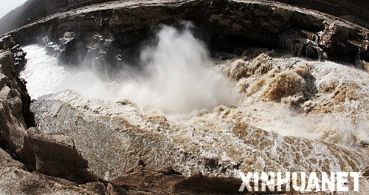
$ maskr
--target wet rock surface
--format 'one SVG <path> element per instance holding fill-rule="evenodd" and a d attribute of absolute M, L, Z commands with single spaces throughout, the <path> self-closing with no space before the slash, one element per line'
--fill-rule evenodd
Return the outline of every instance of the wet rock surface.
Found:
<path fill-rule="evenodd" d="M 0 111 L 1 117 L 0 121 L 1 127 L 0 138 L 2 147 L 8 148 L 12 152 L 17 153 L 23 144 L 23 138 L 26 132 L 27 126 L 34 126 L 33 114 L 29 111 L 30 98 L 27 92 L 24 81 L 21 80 L 16 76 L 13 53 L 9 50 L 14 47 L 15 44 L 11 37 L 5 37 L 0 40 L 0 45 L 3 45 L 2 49 L 9 49 L 7 50 L 1 50 L 0 57 L 0 96 L 1 104 Z"/>

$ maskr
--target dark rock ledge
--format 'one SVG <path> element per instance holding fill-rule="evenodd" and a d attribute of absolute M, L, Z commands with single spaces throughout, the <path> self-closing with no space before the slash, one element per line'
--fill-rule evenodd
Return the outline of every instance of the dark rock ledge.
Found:
<path fill-rule="evenodd" d="M 112 59 L 119 54 L 124 56 L 125 52 L 137 50 L 141 42 L 148 37 L 152 27 L 160 23 L 173 24 L 179 20 L 188 20 L 192 21 L 206 32 L 205 37 L 209 44 L 211 50 L 225 51 L 231 53 L 240 48 L 244 49 L 250 46 L 259 46 L 284 49 L 295 55 L 315 59 L 329 59 L 354 63 L 359 67 L 363 66 L 362 60 L 369 61 L 368 42 L 369 30 L 337 17 L 317 11 L 295 7 L 291 5 L 278 2 L 245 0 L 241 1 L 229 0 L 206 0 L 196 1 L 192 0 L 170 1 L 119 1 L 93 5 L 65 12 L 52 15 L 18 29 L 11 32 L 12 36 L 21 44 L 37 43 L 42 37 L 48 37 L 51 41 L 56 42 L 67 32 L 75 33 L 75 44 L 84 49 L 90 46 L 94 36 L 99 35 L 113 41 L 107 52 L 108 59 Z"/>

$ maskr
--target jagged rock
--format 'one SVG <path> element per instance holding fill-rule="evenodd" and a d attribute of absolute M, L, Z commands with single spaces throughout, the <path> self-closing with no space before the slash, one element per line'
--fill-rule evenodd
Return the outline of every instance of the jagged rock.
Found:
<path fill-rule="evenodd" d="M 24 156 L 28 156 L 26 160 L 29 168 L 34 171 L 48 175 L 67 179 L 71 181 L 75 181 L 81 183 L 93 181 L 98 181 L 97 177 L 87 171 L 88 166 L 88 162 L 81 157 L 74 144 L 74 140 L 67 136 L 61 135 L 48 135 L 41 132 L 36 128 L 29 128 L 27 132 L 24 143 L 24 147 L 22 152 Z"/>
<path fill-rule="evenodd" d="M 324 60 L 325 56 L 323 56 L 323 49 L 320 48 L 317 41 L 318 41 L 319 37 L 315 33 L 303 31 L 299 31 L 292 29 L 288 30 L 287 30 L 280 35 L 281 43 L 282 47 L 284 48 L 296 56 L 304 56 L 309 58 L 314 59 Z"/>
<path fill-rule="evenodd" d="M 96 187 L 103 184 L 99 183 L 90 183 L 86 184 L 81 187 L 74 183 L 69 181 L 47 176 L 40 174 L 28 172 L 23 164 L 15 160 L 7 153 L 4 150 L 0 149 L 0 192 L 3 194 L 104 194 L 105 188 L 100 187 L 100 190 Z"/>
<path fill-rule="evenodd" d="M 60 64 L 69 65 L 77 65 L 81 63 L 83 59 L 81 58 L 85 55 L 87 48 L 78 41 L 75 37 L 75 33 L 73 32 L 65 32 L 62 38 L 59 39 L 59 40 L 61 51 L 58 58 Z"/>
<path fill-rule="evenodd" d="M 2 149 L 0 149 L 0 157 L 1 161 L 0 162 L 0 166 L 2 169 L 7 168 L 11 168 L 25 170 L 26 168 L 24 164 L 23 164 L 18 161 L 14 160 L 9 154 Z"/>
<path fill-rule="evenodd" d="M 368 31 L 360 32 L 360 30 L 354 26 L 341 21 L 335 21 L 327 25 L 320 38 L 319 44 L 322 45 L 323 49 L 331 55 L 333 53 L 338 59 L 347 61 L 351 60 L 355 60 L 355 58 L 363 52 L 367 52 L 367 48 L 369 44 L 367 40 L 368 38 Z M 364 60 L 368 61 L 367 56 L 363 55 L 361 56 Z M 348 57 L 350 59 L 344 59 Z"/>
<path fill-rule="evenodd" d="M 83 160 L 73 146 L 73 142 L 65 136 L 45 136 L 37 133 L 37 129 L 32 128 L 26 131 L 28 127 L 34 126 L 33 114 L 29 110 L 30 98 L 28 95 L 24 82 L 16 77 L 14 64 L 13 55 L 9 50 L 16 45 L 10 36 L 0 40 L 0 44 L 5 50 L 0 50 L 0 151 L 0 192 L 6 194 L 105 194 L 101 191 L 106 191 L 102 184 L 98 182 L 85 184 L 82 188 L 75 183 L 57 178 L 29 172 L 28 169 L 47 174 L 62 177 L 81 182 L 91 181 L 95 181 L 98 179 L 84 169 L 87 168 L 87 161 Z M 20 163 L 25 161 L 26 165 Z"/>
<path fill-rule="evenodd" d="M 0 50 L 3 50 L 7 49 L 12 48 L 15 44 L 13 37 L 9 35 L 4 35 L 6 36 L 2 36 L 0 39 Z"/>
<path fill-rule="evenodd" d="M 18 76 L 20 72 L 24 69 L 25 63 L 26 65 L 27 59 L 25 57 L 27 53 L 22 50 L 19 44 L 17 44 L 11 48 L 11 50 L 13 54 L 14 58 L 15 74 Z"/>
<path fill-rule="evenodd" d="M 15 152 L 22 147 L 23 143 L 23 139 L 27 126 L 24 117 L 23 108 L 27 106 L 27 101 L 22 102 L 25 99 L 26 91 L 22 91 L 21 87 L 19 85 L 21 82 L 15 78 L 15 74 L 13 58 L 12 54 L 9 50 L 5 52 L 0 52 L 0 79 L 1 77 L 0 86 L 0 125 L 1 129 L 0 134 L 0 142 L 3 147 L 8 148 L 13 152 Z"/>

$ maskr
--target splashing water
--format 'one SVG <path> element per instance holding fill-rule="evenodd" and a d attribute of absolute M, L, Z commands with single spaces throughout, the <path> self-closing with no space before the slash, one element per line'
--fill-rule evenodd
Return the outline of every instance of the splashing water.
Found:
<path fill-rule="evenodd" d="M 219 105 L 238 106 L 232 110 L 242 113 L 241 121 L 259 128 L 277 132 L 283 135 L 322 140 L 347 146 L 357 145 L 361 143 L 369 143 L 369 137 L 367 121 L 369 117 L 368 111 L 369 100 L 368 73 L 359 70 L 332 62 L 325 62 L 307 61 L 300 58 L 270 58 L 264 54 L 259 56 L 252 61 L 232 60 L 219 65 L 232 81 L 221 73 L 210 58 L 207 50 L 202 41 L 194 37 L 191 31 L 191 25 L 187 24 L 183 30 L 164 25 L 156 34 L 157 44 L 146 46 L 141 53 L 141 64 L 145 64 L 141 72 L 124 69 L 120 73 L 121 77 L 110 81 L 100 78 L 91 66 L 69 67 L 58 66 L 54 57 L 48 56 L 43 48 L 35 45 L 28 46 L 23 49 L 27 51 L 29 61 L 21 76 L 26 79 L 28 91 L 33 99 L 44 95 L 70 89 L 88 98 L 93 98 L 122 100 L 128 99 L 137 103 L 139 107 L 145 110 L 158 109 L 166 113 L 188 113 L 194 110 L 211 109 Z M 305 99 L 299 106 L 304 111 L 297 113 L 292 110 L 290 102 L 294 102 Z M 306 75 L 310 75 L 314 80 L 307 84 Z M 317 93 L 306 98 L 303 93 Z M 307 91 L 309 87 L 314 88 L 315 92 Z"/>
<path fill-rule="evenodd" d="M 232 78 L 238 81 L 237 86 L 243 95 L 242 104 L 237 108 L 243 115 L 242 121 L 246 123 L 263 129 L 277 132 L 282 135 L 308 138 L 321 140 L 350 147 L 355 147 L 364 143 L 369 143 L 369 126 L 366 122 L 369 118 L 369 77 L 368 73 L 355 68 L 332 62 L 309 61 L 299 58 L 272 58 L 263 54 L 250 61 L 236 60 L 228 62 L 223 66 L 224 71 Z"/>
<path fill-rule="evenodd" d="M 39 98 L 39 101 L 33 104 L 40 130 L 46 133 L 61 133 L 73 137 L 79 150 L 89 160 L 89 164 L 96 173 L 108 179 L 114 179 L 133 165 L 140 159 L 153 166 L 160 167 L 172 166 L 187 176 L 199 171 L 205 174 L 227 176 L 233 175 L 234 166 L 243 171 L 339 171 L 359 171 L 369 162 L 369 158 L 358 147 L 359 143 L 368 143 L 369 134 L 367 125 L 369 105 L 369 78 L 366 72 L 331 62 L 319 62 L 290 57 L 272 58 L 263 53 L 250 61 L 234 59 L 215 65 L 208 55 L 208 51 L 202 42 L 193 36 L 188 25 L 183 31 L 164 25 L 157 35 L 157 43 L 144 48 L 141 53 L 141 62 L 144 68 L 139 72 L 123 69 L 120 77 L 110 81 L 100 78 L 94 70 L 85 66 L 75 68 L 58 66 L 55 58 L 47 56 L 43 48 L 33 45 L 23 48 L 28 54 L 28 63 L 21 75 L 28 82 L 27 87 L 32 98 Z M 167 113 L 183 113 L 178 115 L 164 114 L 160 111 Z M 56 94 L 48 96 L 42 96 L 51 93 Z M 115 169 L 106 168 L 114 165 Z M 336 143 L 345 147 L 337 147 Z"/>
<path fill-rule="evenodd" d="M 202 42 L 194 37 L 190 30 L 191 25 L 187 24 L 184 30 L 180 31 L 172 27 L 165 26 L 157 33 L 158 44 L 153 46 L 146 47 L 141 54 L 141 59 L 145 65 L 145 72 L 148 77 L 138 80 L 128 81 L 128 84 L 124 84 L 119 93 L 119 97 L 127 97 L 136 101 L 144 107 L 157 108 L 165 112 L 187 113 L 195 109 L 209 109 L 213 108 L 217 105 L 223 104 L 228 106 L 237 104 L 237 94 L 232 92 L 232 84 L 225 76 L 214 69 L 214 65 L 210 59 L 207 49 Z"/>
<path fill-rule="evenodd" d="M 141 64 L 144 64 L 144 70 L 140 72 L 123 69 L 120 75 L 123 78 L 116 78 L 114 82 L 105 81 L 98 77 L 91 68 L 74 68 L 67 69 L 56 65 L 56 61 L 53 57 L 45 56 L 45 52 L 39 46 L 30 46 L 23 48 L 30 53 L 28 57 L 30 60 L 26 69 L 21 75 L 28 81 L 29 92 L 33 98 L 67 89 L 73 90 L 87 97 L 94 98 L 109 98 L 130 99 L 136 102 L 145 109 L 159 109 L 166 113 L 187 113 L 196 109 L 211 109 L 220 104 L 229 106 L 238 104 L 237 94 L 232 91 L 232 82 L 221 73 L 214 69 L 214 63 L 210 60 L 208 52 L 203 42 L 195 38 L 191 32 L 191 24 L 188 23 L 183 30 L 177 30 L 176 28 L 164 25 L 157 34 L 157 44 L 145 47 L 141 53 Z M 38 77 L 33 75 L 38 73 Z M 35 63 L 37 66 L 33 67 Z"/>

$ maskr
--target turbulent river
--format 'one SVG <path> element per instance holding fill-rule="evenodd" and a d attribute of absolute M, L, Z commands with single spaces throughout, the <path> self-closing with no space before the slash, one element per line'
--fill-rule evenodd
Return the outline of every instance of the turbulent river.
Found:
<path fill-rule="evenodd" d="M 90 171 L 108 180 L 114 179 L 141 161 L 155 167 L 165 167 L 170 166 L 186 175 L 191 175 L 198 172 L 209 175 L 228 176 L 234 175 L 234 170 L 255 171 L 360 171 L 369 164 L 366 147 L 369 142 L 369 80 L 368 73 L 350 66 L 327 61 L 314 61 L 288 56 L 271 57 L 264 53 L 251 58 L 241 57 L 229 60 L 218 60 L 212 59 L 203 43 L 192 35 L 189 30 L 179 31 L 171 27 L 165 27 L 157 34 L 158 42 L 141 50 L 141 62 L 145 68 L 141 71 L 130 69 L 128 65 L 112 78 L 108 77 L 91 64 L 85 64 L 75 67 L 57 65 L 57 58 L 47 55 L 43 47 L 36 45 L 30 45 L 23 48 L 27 53 L 28 63 L 21 75 L 27 82 L 27 88 L 30 95 L 35 100 L 30 107 L 36 113 L 36 122 L 43 133 L 68 135 L 74 139 L 77 147 L 89 162 Z"/>

